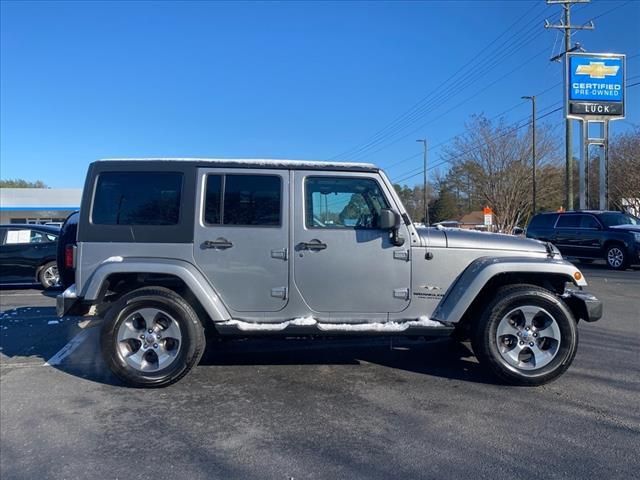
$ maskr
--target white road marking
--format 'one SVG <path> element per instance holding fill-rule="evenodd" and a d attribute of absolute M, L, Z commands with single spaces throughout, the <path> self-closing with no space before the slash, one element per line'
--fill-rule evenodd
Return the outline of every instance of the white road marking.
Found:
<path fill-rule="evenodd" d="M 84 329 L 78 334 L 74 337 L 59 351 L 46 362 L 42 366 L 51 366 L 58 365 L 67 357 L 72 353 L 85 341 L 89 334 L 90 330 L 88 329 Z"/>

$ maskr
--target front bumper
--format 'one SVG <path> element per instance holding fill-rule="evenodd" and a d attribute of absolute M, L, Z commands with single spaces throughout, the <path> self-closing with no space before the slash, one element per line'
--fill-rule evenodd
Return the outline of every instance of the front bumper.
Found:
<path fill-rule="evenodd" d="M 600 319 L 603 314 L 603 303 L 593 295 L 584 291 L 570 290 L 566 290 L 563 299 L 571 309 L 577 320 L 581 319 L 588 322 L 594 322 Z"/>
<path fill-rule="evenodd" d="M 80 298 L 77 296 L 75 283 L 73 284 L 62 293 L 56 296 L 56 312 L 58 317 L 62 317 L 73 310 L 75 306 L 80 305 Z"/>

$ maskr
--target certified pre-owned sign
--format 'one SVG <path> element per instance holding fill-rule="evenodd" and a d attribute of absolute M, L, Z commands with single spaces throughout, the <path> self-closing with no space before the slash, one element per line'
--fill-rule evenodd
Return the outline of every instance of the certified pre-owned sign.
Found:
<path fill-rule="evenodd" d="M 617 54 L 598 54 L 572 53 L 568 55 L 567 68 L 567 117 L 572 118 L 598 117 L 615 118 L 624 118 L 625 82 L 625 56 Z"/>

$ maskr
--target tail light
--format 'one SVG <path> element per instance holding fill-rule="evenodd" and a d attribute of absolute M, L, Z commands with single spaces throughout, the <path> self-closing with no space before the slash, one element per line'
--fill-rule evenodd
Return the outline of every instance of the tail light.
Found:
<path fill-rule="evenodd" d="M 64 264 L 65 268 L 69 268 L 70 269 L 74 267 L 73 263 L 73 245 L 67 245 L 65 248 Z"/>

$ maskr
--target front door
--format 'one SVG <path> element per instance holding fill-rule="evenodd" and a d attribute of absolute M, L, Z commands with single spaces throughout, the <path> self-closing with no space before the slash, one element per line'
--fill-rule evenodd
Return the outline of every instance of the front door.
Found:
<path fill-rule="evenodd" d="M 409 304 L 409 296 L 411 272 L 409 232 L 405 225 L 401 225 L 400 233 L 405 239 L 405 245 L 398 247 L 391 243 L 390 232 L 378 228 L 380 210 L 385 207 L 397 210 L 386 187 L 375 174 L 364 173 L 336 172 L 324 174 L 320 171 L 295 171 L 293 175 L 296 201 L 293 247 L 294 277 L 296 286 L 309 306 L 317 312 L 335 312 L 383 313 L 403 311 Z"/>
<path fill-rule="evenodd" d="M 238 312 L 272 312 L 282 310 L 287 303 L 289 282 L 288 266 L 289 262 L 288 242 L 289 236 L 288 206 L 289 171 L 234 169 L 211 169 L 203 168 L 198 171 L 198 206 L 194 240 L 194 255 L 196 263 L 209 279 L 227 307 Z"/>

